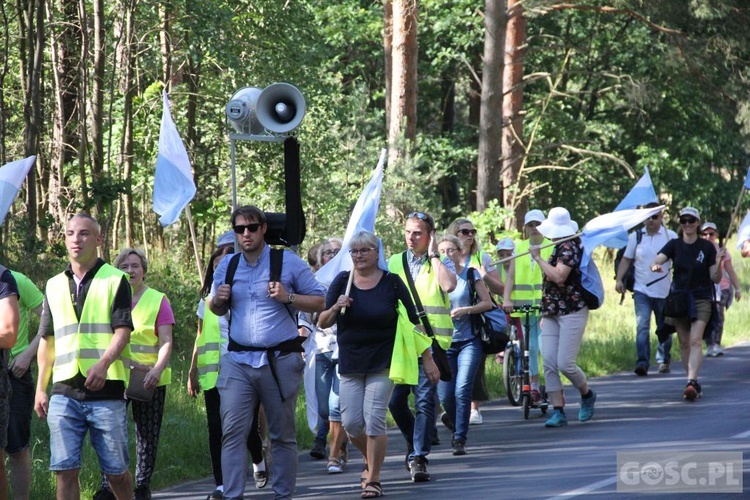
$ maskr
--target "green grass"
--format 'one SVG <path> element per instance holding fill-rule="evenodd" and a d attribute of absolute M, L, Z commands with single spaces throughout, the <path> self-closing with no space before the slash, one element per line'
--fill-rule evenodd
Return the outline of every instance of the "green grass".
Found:
<path fill-rule="evenodd" d="M 152 489 L 159 489 L 184 481 L 211 475 L 204 404 L 202 397 L 195 399 L 189 397 L 186 388 L 186 377 L 195 330 L 194 311 L 197 287 L 195 278 L 176 273 L 177 266 L 165 266 L 164 270 L 155 268 L 152 286 L 169 292 L 179 324 L 176 328 L 173 362 L 173 385 L 169 388 L 156 469 L 152 483 Z M 632 370 L 635 360 L 635 325 L 632 299 L 628 294 L 623 304 L 619 304 L 619 295 L 615 294 L 611 259 L 602 252 L 598 255 L 599 267 L 608 292 L 604 306 L 591 314 L 579 357 L 579 364 L 588 376 L 598 376 L 615 372 Z M 31 497 L 35 499 L 51 499 L 55 497 L 54 477 L 48 470 L 49 459 L 48 430 L 47 424 L 34 416 L 32 424 L 32 439 L 31 448 L 33 464 Z M 737 342 L 750 339 L 743 322 L 750 314 L 750 303 L 747 296 L 730 308 L 727 314 L 723 344 L 729 346 Z M 99 485 L 98 465 L 92 449 L 87 443 L 84 453 L 84 463 L 81 474 L 82 498 L 91 498 Z M 301 390 L 297 410 L 298 443 L 301 449 L 310 448 L 313 437 L 307 426 L 304 390 Z M 502 367 L 489 357 L 487 363 L 488 385 L 493 398 L 505 398 L 502 383 Z M 736 269 L 742 283 L 750 283 L 750 265 L 732 249 Z M 134 468 L 134 436 L 131 423 L 131 462 Z M 674 360 L 681 358 L 676 341 L 672 351 Z M 652 336 L 652 352 L 656 347 L 656 337 Z"/>

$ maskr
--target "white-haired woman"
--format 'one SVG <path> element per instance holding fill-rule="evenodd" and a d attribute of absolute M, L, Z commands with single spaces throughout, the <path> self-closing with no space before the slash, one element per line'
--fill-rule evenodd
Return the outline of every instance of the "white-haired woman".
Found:
<path fill-rule="evenodd" d="M 365 469 L 361 477 L 362 498 L 376 498 L 383 495 L 380 473 L 387 449 L 386 414 L 394 384 L 389 376 L 399 320 L 399 304 L 404 306 L 412 327 L 407 331 L 401 330 L 399 334 L 413 334 L 413 326 L 420 323 L 408 289 L 398 276 L 379 267 L 379 242 L 375 234 L 361 230 L 351 238 L 349 250 L 353 264 L 353 279 L 350 292 L 346 291 L 350 271 L 339 273 L 329 287 L 326 299 L 326 310 L 321 313 L 318 322 L 318 327 L 327 328 L 336 323 L 339 353 L 340 401 L 342 421 L 351 441 L 365 457 Z M 432 359 L 428 340 L 421 353 L 428 377 L 436 383 L 440 375 Z"/>
<path fill-rule="evenodd" d="M 578 420 L 584 422 L 593 418 L 596 393 L 589 388 L 586 375 L 577 364 L 577 358 L 589 313 L 584 297 L 581 268 L 583 248 L 580 238 L 574 237 L 579 227 L 564 207 L 554 207 L 549 213 L 547 219 L 538 226 L 538 231 L 545 237 L 557 243 L 548 260 L 541 257 L 539 245 L 530 245 L 529 250 L 533 259 L 541 268 L 543 276 L 541 311 L 543 317 L 541 327 L 541 347 L 547 392 L 554 409 L 550 418 L 545 423 L 545 427 L 560 427 L 568 424 L 564 408 L 565 402 L 560 374 L 565 375 L 582 396 Z"/>

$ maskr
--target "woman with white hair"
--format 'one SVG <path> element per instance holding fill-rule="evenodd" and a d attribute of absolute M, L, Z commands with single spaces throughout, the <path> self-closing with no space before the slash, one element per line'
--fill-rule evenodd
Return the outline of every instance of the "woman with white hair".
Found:
<path fill-rule="evenodd" d="M 533 259 L 541 268 L 543 275 L 541 310 L 542 317 L 541 332 L 541 349 L 548 396 L 554 410 L 550 419 L 545 423 L 545 427 L 560 427 L 569 424 L 564 409 L 565 401 L 560 373 L 565 375 L 582 396 L 579 412 L 579 421 L 584 422 L 593 418 L 596 393 L 589 388 L 586 376 L 576 362 L 589 313 L 584 296 L 581 268 L 583 248 L 580 238 L 576 236 L 578 226 L 564 207 L 554 207 L 549 213 L 547 219 L 538 226 L 538 232 L 557 243 L 547 261 L 541 256 L 539 245 L 530 245 L 529 250 Z"/>

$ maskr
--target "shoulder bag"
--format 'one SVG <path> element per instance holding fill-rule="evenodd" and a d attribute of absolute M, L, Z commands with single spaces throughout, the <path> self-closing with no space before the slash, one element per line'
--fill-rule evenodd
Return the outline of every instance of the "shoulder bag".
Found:
<path fill-rule="evenodd" d="M 505 350 L 509 339 L 507 332 L 507 321 L 505 313 L 498 306 L 490 294 L 493 308 L 482 313 L 470 314 L 471 318 L 472 330 L 475 336 L 479 336 L 482 343 L 482 349 L 485 354 L 495 354 Z M 469 267 L 467 271 L 467 280 L 469 287 L 471 304 L 476 305 L 479 301 L 474 282 L 478 277 L 475 277 L 477 270 L 473 268 Z"/>

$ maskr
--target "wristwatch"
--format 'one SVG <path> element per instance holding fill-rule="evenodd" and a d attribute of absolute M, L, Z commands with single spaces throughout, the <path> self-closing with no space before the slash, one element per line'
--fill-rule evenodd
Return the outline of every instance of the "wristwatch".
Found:
<path fill-rule="evenodd" d="M 292 304 L 294 303 L 296 299 L 296 295 L 293 293 L 289 293 L 288 296 L 288 304 Z"/>
<path fill-rule="evenodd" d="M 440 259 L 441 258 L 439 253 L 433 253 L 429 255 L 430 260 L 431 259 L 436 258 Z"/>

